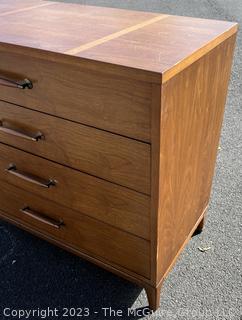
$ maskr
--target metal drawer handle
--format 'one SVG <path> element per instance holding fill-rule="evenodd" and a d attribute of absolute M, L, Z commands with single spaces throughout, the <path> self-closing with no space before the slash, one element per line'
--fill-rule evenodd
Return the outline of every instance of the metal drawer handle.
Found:
<path fill-rule="evenodd" d="M 23 138 L 28 140 L 35 141 L 35 142 L 39 141 L 39 140 L 44 138 L 44 135 L 40 132 L 39 132 L 35 134 L 34 135 L 19 131 L 15 129 L 8 128 L 4 126 L 3 121 L 0 120 L 0 131 L 11 135 Z"/>
<path fill-rule="evenodd" d="M 20 212 L 43 223 L 44 223 L 58 229 L 60 229 L 60 227 L 64 225 L 64 222 L 61 220 L 57 221 L 52 218 L 49 217 L 44 214 L 41 213 L 31 209 L 31 208 L 27 206 L 26 208 L 20 209 Z"/>
<path fill-rule="evenodd" d="M 31 89 L 33 88 L 33 84 L 32 83 L 29 79 L 25 79 L 20 81 L 16 81 L 9 79 L 8 79 L 4 77 L 0 77 L 0 85 L 9 87 L 23 89 L 27 89 L 25 88 Z"/>
<path fill-rule="evenodd" d="M 17 169 L 16 165 L 12 164 L 10 164 L 8 169 L 5 169 L 7 172 L 11 174 L 24 180 L 39 186 L 46 188 L 57 185 L 55 181 L 50 179 L 47 181 L 43 179 L 33 175 L 17 170 Z"/>

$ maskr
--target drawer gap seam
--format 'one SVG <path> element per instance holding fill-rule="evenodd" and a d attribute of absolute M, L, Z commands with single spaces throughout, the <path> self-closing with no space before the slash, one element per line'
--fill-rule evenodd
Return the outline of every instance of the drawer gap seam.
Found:
<path fill-rule="evenodd" d="M 86 213 L 82 211 L 79 211 L 73 208 L 71 208 L 63 204 L 61 204 L 61 208 L 62 207 L 73 211 L 88 218 L 101 224 L 109 226 L 120 231 L 124 233 L 126 233 L 136 238 L 141 239 L 146 242 L 150 244 L 151 240 L 138 235 L 134 233 L 123 229 L 119 227 L 115 226 L 111 224 L 98 219 L 94 217 L 89 215 Z M 34 193 L 23 188 L 15 185 L 12 183 L 8 181 L 4 181 L 4 183 L 6 183 L 12 186 L 20 189 L 30 194 L 31 195 L 35 195 Z M 60 203 L 57 202 L 52 200 L 47 200 L 58 205 L 60 205 Z M 38 197 L 44 200 L 46 200 L 46 198 L 41 195 L 38 195 Z M 0 210 L 2 210 L 1 207 Z M 2 181 L 1 179 L 0 181 Z"/>
<path fill-rule="evenodd" d="M 50 161 L 50 162 L 58 164 L 65 167 L 90 176 L 115 185 L 119 186 L 137 193 L 146 196 L 150 197 L 150 194 L 139 191 L 136 190 L 127 186 L 114 182 L 110 180 L 105 179 L 101 177 L 99 177 L 90 173 L 83 171 L 77 169 L 62 163 L 54 161 L 48 158 L 38 155 L 17 147 L 0 141 L 0 143 L 9 147 L 22 151 L 26 153 L 42 159 Z"/>
<path fill-rule="evenodd" d="M 121 137 L 127 139 L 133 140 L 139 143 L 145 144 L 147 145 L 151 145 L 151 141 L 148 141 L 142 140 L 128 136 L 118 133 L 117 133 L 104 129 L 80 122 L 79 122 L 65 118 L 60 116 L 54 115 L 50 113 L 45 112 L 34 109 L 29 108 L 25 106 L 14 103 L 1 99 L 0 100 L 3 102 L 12 105 L 22 108 L 39 113 L 52 117 L 63 120 L 80 125 L 97 130 L 99 130 L 103 132 L 105 132 L 112 135 Z"/>

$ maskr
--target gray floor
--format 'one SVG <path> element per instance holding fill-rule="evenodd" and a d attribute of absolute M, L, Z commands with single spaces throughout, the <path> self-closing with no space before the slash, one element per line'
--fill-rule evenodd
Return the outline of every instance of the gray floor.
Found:
<path fill-rule="evenodd" d="M 241 129 L 241 88 L 242 58 L 241 53 L 242 39 L 239 33 L 237 44 L 235 63 L 233 69 L 222 134 L 221 143 L 206 227 L 203 233 L 191 240 L 164 284 L 161 299 L 161 308 L 148 319 L 240 319 L 242 302 L 241 297 L 242 292 L 241 281 L 241 214 L 242 210 L 241 191 L 241 170 L 242 152 Z M 136 286 L 127 282 L 84 261 L 27 234 L 5 223 L 0 223 L 0 319 L 5 319 L 2 314 L 3 307 L 20 308 L 56 308 L 60 310 L 64 307 L 91 307 L 91 316 L 87 319 L 138 319 L 143 317 L 127 316 L 127 308 L 133 306 L 141 309 L 147 305 L 146 297 L 144 291 Z M 103 1 L 71 1 L 86 4 L 117 7 L 199 17 L 230 20 L 241 23 L 242 17 L 242 0 L 169 0 L 160 1 L 156 0 Z M 113 316 L 104 317 L 101 307 L 110 307 L 123 310 L 124 317 Z M 198 250 L 199 246 L 212 247 L 204 254 Z M 92 313 L 95 309 L 99 314 Z"/>

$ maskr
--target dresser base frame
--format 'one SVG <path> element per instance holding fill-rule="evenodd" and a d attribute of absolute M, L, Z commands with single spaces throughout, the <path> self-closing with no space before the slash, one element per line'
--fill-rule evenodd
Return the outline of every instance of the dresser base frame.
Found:
<path fill-rule="evenodd" d="M 149 304 L 149 308 L 154 311 L 158 309 L 160 305 L 160 298 L 162 285 L 165 279 L 175 264 L 179 256 L 185 247 L 186 245 L 193 236 L 201 233 L 203 229 L 207 212 L 207 207 L 203 210 L 202 214 L 186 239 L 184 243 L 178 252 L 167 271 L 162 279 L 156 287 L 154 286 L 144 285 L 147 295 L 148 302 Z"/>
<path fill-rule="evenodd" d="M 159 282 L 158 286 L 151 285 L 149 279 L 143 278 L 140 275 L 140 279 L 136 278 L 130 274 L 129 276 L 126 271 L 119 270 L 112 266 L 94 258 L 93 258 L 85 253 L 78 251 L 78 250 L 60 242 L 57 240 L 47 236 L 38 231 L 34 230 L 18 221 L 9 217 L 6 213 L 0 210 L 0 219 L 10 223 L 32 234 L 50 242 L 51 243 L 58 246 L 63 249 L 68 251 L 97 265 L 107 270 L 136 284 L 145 289 L 147 295 L 148 303 L 150 310 L 156 311 L 159 307 L 160 303 L 160 297 L 162 285 L 164 280 L 172 268 L 180 254 L 191 237 L 199 231 L 198 233 L 200 233 L 204 225 L 204 221 L 206 213 L 207 207 L 206 207 L 201 216 L 177 254 L 162 280 Z"/>

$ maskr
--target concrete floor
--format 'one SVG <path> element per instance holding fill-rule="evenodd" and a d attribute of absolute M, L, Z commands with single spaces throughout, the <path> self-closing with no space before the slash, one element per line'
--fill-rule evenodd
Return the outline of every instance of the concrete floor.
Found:
<path fill-rule="evenodd" d="M 204 232 L 191 240 L 164 284 L 161 297 L 161 308 L 146 319 L 162 319 L 166 320 L 175 319 L 207 319 L 239 319 L 242 313 L 241 258 L 241 214 L 242 210 L 241 189 L 242 174 L 241 169 L 242 156 L 241 123 L 241 109 L 242 59 L 241 52 L 242 40 L 239 32 L 237 43 L 236 55 L 234 63 L 221 140 L 221 148 L 219 152 L 207 222 Z M 132 306 L 140 310 L 147 305 L 145 292 L 136 286 L 99 268 L 7 224 L 0 222 L 0 319 L 15 319 L 10 317 L 4 317 L 2 313 L 4 306 L 17 309 L 58 308 L 60 315 L 63 307 L 89 307 L 91 312 L 89 319 L 139 319 L 144 318 L 139 316 L 127 316 L 127 308 Z M 242 0 L 149 0 L 130 0 L 126 1 L 98 0 L 88 1 L 71 1 L 86 4 L 117 7 L 207 18 L 224 19 L 241 23 L 242 17 Z M 105 316 L 100 308 L 111 307 L 116 310 L 120 308 L 123 312 L 123 317 L 113 316 Z M 204 254 L 198 250 L 199 245 L 212 248 Z M 48 319 L 59 319 L 63 317 L 59 316 Z M 31 317 L 28 319 L 40 319 L 40 317 Z M 94 310 L 100 312 L 95 315 Z"/>

